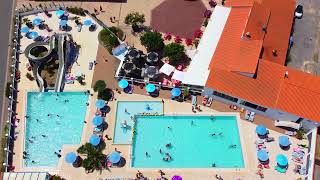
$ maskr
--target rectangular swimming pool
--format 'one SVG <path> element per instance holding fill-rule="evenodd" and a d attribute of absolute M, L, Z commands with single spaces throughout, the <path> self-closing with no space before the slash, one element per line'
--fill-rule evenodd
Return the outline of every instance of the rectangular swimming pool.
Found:
<path fill-rule="evenodd" d="M 24 162 L 24 166 L 29 167 L 38 167 L 42 166 L 47 167 L 57 167 L 59 158 L 55 152 L 59 153 L 59 151 L 62 147 L 63 144 L 80 144 L 85 117 L 87 107 L 86 103 L 88 102 L 88 94 L 84 92 L 47 92 L 43 93 L 37 92 L 27 92 L 26 122 L 24 149 L 28 154 Z"/>
<path fill-rule="evenodd" d="M 132 147 L 132 167 L 143 168 L 209 168 L 213 167 L 222 168 L 243 168 L 244 164 L 242 150 L 237 122 L 237 117 L 232 115 L 226 116 L 186 116 L 137 116 L 134 131 L 135 129 Z M 171 147 L 166 147 L 167 144 L 171 144 Z"/>
<path fill-rule="evenodd" d="M 131 144 L 132 142 L 132 130 L 134 123 L 132 118 L 136 115 L 140 113 L 157 113 L 158 115 L 163 114 L 163 103 L 160 101 L 118 101 L 117 104 L 116 117 L 116 121 L 113 140 L 114 144 Z M 124 128 L 121 124 L 124 121 L 128 122 L 127 123 L 127 127 Z"/>

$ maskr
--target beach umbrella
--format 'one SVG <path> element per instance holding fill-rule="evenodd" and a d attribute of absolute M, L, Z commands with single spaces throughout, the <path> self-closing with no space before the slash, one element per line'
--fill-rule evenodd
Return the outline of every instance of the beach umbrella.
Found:
<path fill-rule="evenodd" d="M 135 49 L 133 48 L 129 50 L 128 54 L 130 59 L 137 58 L 141 57 L 140 56 L 140 53 Z"/>
<path fill-rule="evenodd" d="M 75 162 L 77 158 L 77 157 L 76 153 L 72 152 L 68 152 L 70 153 L 66 154 L 65 160 L 66 162 L 71 164 Z"/>
<path fill-rule="evenodd" d="M 267 161 L 269 159 L 268 154 L 265 150 L 262 149 L 262 150 L 257 151 L 257 156 L 260 161 Z"/>
<path fill-rule="evenodd" d="M 67 26 L 67 20 L 60 20 L 59 25 L 62 26 L 62 27 Z"/>
<path fill-rule="evenodd" d="M 113 152 L 108 156 L 108 160 L 112 163 L 114 164 L 119 162 L 121 158 L 120 153 L 119 153 L 115 151 Z"/>
<path fill-rule="evenodd" d="M 267 130 L 265 126 L 263 125 L 258 125 L 256 128 L 256 133 L 259 135 L 266 135 L 267 134 Z"/>
<path fill-rule="evenodd" d="M 64 15 L 65 11 L 63 10 L 58 10 L 55 12 L 58 17 L 62 17 L 60 16 Z"/>
<path fill-rule="evenodd" d="M 123 89 L 128 87 L 129 84 L 127 80 L 123 79 L 121 79 L 118 83 L 119 87 Z"/>
<path fill-rule="evenodd" d="M 151 93 L 155 91 L 156 90 L 156 86 L 153 84 L 148 84 L 146 87 L 146 91 L 149 93 Z"/>
<path fill-rule="evenodd" d="M 21 33 L 28 33 L 29 32 L 29 28 L 26 26 L 25 26 L 21 28 Z"/>
<path fill-rule="evenodd" d="M 86 20 L 85 20 L 83 24 L 86 26 L 90 26 L 94 23 L 89 19 L 88 19 Z"/>
<path fill-rule="evenodd" d="M 154 66 L 150 66 L 146 68 L 144 72 L 149 78 L 154 78 L 158 76 L 159 75 L 159 71 L 158 68 L 157 68 Z"/>
<path fill-rule="evenodd" d="M 182 177 L 178 175 L 174 175 L 172 178 L 172 180 L 182 180 Z"/>
<path fill-rule="evenodd" d="M 100 142 L 101 138 L 97 135 L 91 135 L 90 139 L 89 140 L 90 144 L 94 145 L 92 146 L 97 146 Z"/>
<path fill-rule="evenodd" d="M 102 124 L 103 122 L 103 118 L 100 116 L 95 116 L 92 121 L 93 125 L 98 126 Z"/>
<path fill-rule="evenodd" d="M 37 38 L 39 36 L 37 32 L 33 31 L 34 32 L 30 32 L 28 36 L 33 39 Z"/>
<path fill-rule="evenodd" d="M 99 109 L 103 108 L 105 105 L 105 101 L 101 99 L 98 99 L 96 102 L 96 107 Z"/>
<path fill-rule="evenodd" d="M 127 62 L 123 64 L 122 67 L 124 70 L 126 74 L 128 74 L 132 72 L 132 71 L 136 69 L 136 66 L 131 62 Z"/>
<path fill-rule="evenodd" d="M 172 96 L 176 97 L 181 95 L 181 91 L 180 88 L 173 88 L 171 91 Z"/>
<path fill-rule="evenodd" d="M 279 164 L 281 166 L 287 166 L 288 164 L 288 160 L 286 156 L 282 154 L 278 154 L 276 157 L 277 164 Z"/>
<path fill-rule="evenodd" d="M 280 136 L 279 139 L 279 144 L 282 146 L 289 146 L 291 144 L 289 139 L 288 136 Z"/>
<path fill-rule="evenodd" d="M 149 52 L 147 55 L 147 60 L 146 58 L 147 62 L 151 63 L 152 62 L 157 62 L 158 60 L 158 54 L 155 52 Z"/>
<path fill-rule="evenodd" d="M 32 22 L 33 25 L 39 26 L 42 22 L 42 20 L 41 19 L 37 17 L 38 18 L 35 18 Z"/>

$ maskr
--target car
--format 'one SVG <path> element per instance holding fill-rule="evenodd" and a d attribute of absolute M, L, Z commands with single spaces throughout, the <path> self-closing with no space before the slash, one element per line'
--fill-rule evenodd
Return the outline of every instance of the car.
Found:
<path fill-rule="evenodd" d="M 302 5 L 298 5 L 296 8 L 295 13 L 295 17 L 299 19 L 301 19 L 303 15 L 303 6 Z"/>

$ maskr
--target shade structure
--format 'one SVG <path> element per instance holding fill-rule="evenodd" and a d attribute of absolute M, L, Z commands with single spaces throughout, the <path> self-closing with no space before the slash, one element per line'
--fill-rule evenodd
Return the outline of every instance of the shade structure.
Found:
<path fill-rule="evenodd" d="M 94 147 L 95 146 L 99 145 L 101 138 L 99 136 L 95 135 L 91 135 L 90 140 L 89 138 L 90 145 L 91 143 Z"/>
<path fill-rule="evenodd" d="M 105 101 L 101 99 L 98 99 L 96 102 L 96 107 L 99 109 L 103 108 L 105 105 Z"/>
<path fill-rule="evenodd" d="M 157 62 L 158 60 L 158 54 L 155 52 L 149 52 L 147 55 L 147 60 L 146 58 L 147 62 L 152 63 L 153 62 Z"/>
<path fill-rule="evenodd" d="M 175 70 L 173 75 L 172 76 L 171 80 L 172 79 L 182 81 L 183 81 L 184 77 L 184 72 L 177 70 Z"/>
<path fill-rule="evenodd" d="M 100 116 L 95 116 L 92 121 L 93 125 L 98 126 L 102 124 L 103 122 L 103 118 Z"/>
<path fill-rule="evenodd" d="M 83 24 L 86 26 L 91 26 L 93 24 L 92 20 L 88 19 L 86 20 L 85 20 Z"/>
<path fill-rule="evenodd" d="M 288 136 L 280 136 L 279 139 L 279 144 L 282 146 L 289 146 L 291 144 Z"/>
<path fill-rule="evenodd" d="M 260 161 L 267 161 L 269 159 L 268 154 L 265 150 L 261 149 L 263 150 L 259 150 L 257 153 L 257 156 Z"/>
<path fill-rule="evenodd" d="M 66 162 L 71 164 L 75 162 L 77 158 L 77 157 L 76 153 L 72 152 L 68 152 L 70 153 L 66 154 L 65 160 Z"/>
<path fill-rule="evenodd" d="M 113 152 L 108 156 L 108 160 L 112 163 L 114 164 L 119 162 L 121 158 L 120 153 L 115 151 Z"/>
<path fill-rule="evenodd" d="M 130 59 L 137 58 L 141 57 L 140 56 L 140 54 L 137 49 L 132 48 L 132 49 L 129 50 L 128 54 Z"/>
<path fill-rule="evenodd" d="M 61 20 L 59 23 L 59 25 L 63 27 L 66 26 L 67 26 L 67 20 Z"/>
<path fill-rule="evenodd" d="M 172 180 L 182 180 L 182 177 L 178 175 L 174 175 L 172 178 Z"/>
<path fill-rule="evenodd" d="M 181 95 L 181 89 L 179 88 L 173 88 L 171 91 L 172 96 L 176 97 Z"/>
<path fill-rule="evenodd" d="M 160 69 L 159 71 L 164 74 L 168 75 L 169 76 L 175 69 L 175 67 L 170 65 L 171 64 L 165 63 L 164 64 Z"/>
<path fill-rule="evenodd" d="M 267 130 L 265 126 L 263 125 L 258 125 L 256 128 L 256 133 L 259 135 L 266 135 L 267 134 Z"/>
<path fill-rule="evenodd" d="M 278 154 L 276 157 L 277 164 L 279 164 L 281 166 L 287 166 L 288 164 L 288 160 L 286 156 L 282 154 Z"/>
<path fill-rule="evenodd" d="M 37 17 L 38 18 L 33 19 L 32 24 L 38 26 L 42 23 L 42 20 L 41 19 Z"/>
<path fill-rule="evenodd" d="M 147 76 L 149 78 L 154 78 L 158 77 L 159 73 L 159 70 L 154 66 L 150 66 L 146 68 L 144 72 L 145 76 Z"/>
<path fill-rule="evenodd" d="M 60 16 L 64 15 L 65 11 L 63 10 L 58 10 L 55 12 L 58 17 L 62 17 Z"/>
<path fill-rule="evenodd" d="M 33 31 L 31 32 L 30 32 L 28 36 L 33 39 L 37 38 L 39 36 L 37 32 Z"/>
<path fill-rule="evenodd" d="M 26 26 L 25 26 L 21 28 L 21 33 L 28 33 L 30 29 Z"/>
<path fill-rule="evenodd" d="M 146 87 L 146 91 L 149 93 L 151 93 L 155 91 L 156 90 L 156 86 L 153 84 L 148 84 Z"/>
<path fill-rule="evenodd" d="M 123 89 L 128 87 L 129 84 L 127 80 L 123 79 L 121 79 L 118 83 L 119 87 Z"/>

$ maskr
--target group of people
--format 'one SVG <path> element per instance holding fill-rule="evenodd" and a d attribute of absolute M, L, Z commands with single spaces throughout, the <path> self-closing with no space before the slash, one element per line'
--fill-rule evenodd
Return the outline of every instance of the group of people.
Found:
<path fill-rule="evenodd" d="M 192 105 L 192 112 L 195 113 L 196 113 L 196 110 L 200 112 L 202 112 L 201 108 L 200 110 L 200 105 Z"/>

